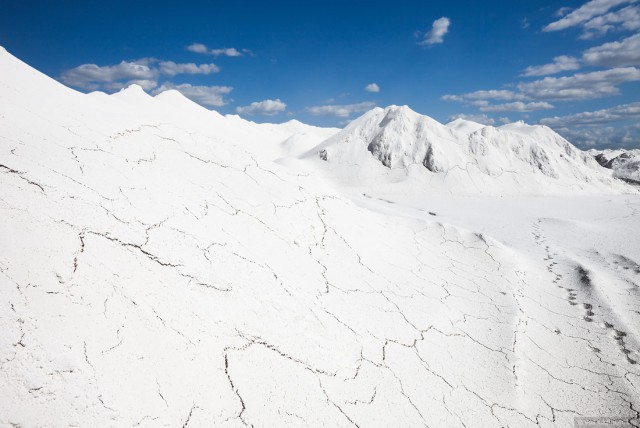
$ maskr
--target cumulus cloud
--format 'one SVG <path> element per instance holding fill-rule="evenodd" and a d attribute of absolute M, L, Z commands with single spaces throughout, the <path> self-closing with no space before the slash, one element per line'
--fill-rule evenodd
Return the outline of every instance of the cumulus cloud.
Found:
<path fill-rule="evenodd" d="M 480 90 L 460 95 L 444 95 L 441 99 L 449 101 L 468 102 L 482 100 L 502 100 L 506 101 L 511 100 L 522 99 L 523 96 L 510 90 Z"/>
<path fill-rule="evenodd" d="M 247 106 L 236 107 L 236 112 L 240 114 L 253 115 L 260 115 L 273 116 L 278 114 L 282 112 L 286 109 L 286 104 L 279 99 L 274 100 L 269 99 L 258 102 L 253 102 Z"/>
<path fill-rule="evenodd" d="M 594 111 L 583 112 L 571 115 L 551 117 L 543 119 L 539 123 L 551 127 L 570 141 L 582 147 L 640 147 L 640 126 L 638 122 L 640 118 L 640 102 L 634 102 Z M 630 122 L 633 124 L 624 126 Z"/>
<path fill-rule="evenodd" d="M 114 91 L 133 84 L 138 84 L 146 90 L 150 90 L 156 87 L 158 79 L 163 75 L 168 76 L 174 76 L 180 74 L 207 74 L 216 73 L 221 70 L 216 64 L 176 63 L 172 61 L 160 61 L 154 58 L 143 58 L 133 61 L 124 61 L 115 65 L 99 66 L 95 64 L 84 64 L 64 72 L 60 78 L 63 83 L 76 87 L 88 90 L 96 90 L 101 89 L 109 91 Z"/>
<path fill-rule="evenodd" d="M 522 75 L 525 76 L 542 76 L 556 74 L 563 71 L 577 70 L 581 67 L 580 62 L 577 58 L 563 55 L 554 58 L 552 63 L 536 66 L 530 66 L 525 69 Z"/>
<path fill-rule="evenodd" d="M 511 90 L 482 90 L 459 95 L 444 95 L 443 100 L 454 101 L 478 107 L 481 112 L 504 112 L 508 111 L 523 112 L 551 109 L 555 107 L 549 101 L 569 101 L 595 99 L 620 94 L 620 85 L 627 82 L 640 81 L 640 69 L 633 67 L 622 67 L 588 73 L 580 73 L 564 77 L 548 77 L 530 82 L 516 84 L 517 91 Z M 504 102 L 495 104 L 495 100 Z"/>
<path fill-rule="evenodd" d="M 640 80 L 640 69 L 633 67 L 618 68 L 588 73 L 581 73 L 566 77 L 547 77 L 543 79 L 527 83 L 522 83 L 518 84 L 518 88 L 523 95 L 529 98 L 540 100 L 576 100 L 593 99 L 620 94 L 619 85 L 626 82 L 636 81 Z"/>
<path fill-rule="evenodd" d="M 251 51 L 247 49 L 243 49 L 239 50 L 235 48 L 226 48 L 210 49 L 205 45 L 201 43 L 194 43 L 186 47 L 187 50 L 195 53 L 211 55 L 215 57 L 219 56 L 238 57 L 243 56 L 247 54 L 251 54 Z"/>
<path fill-rule="evenodd" d="M 380 92 L 380 86 L 375 83 L 371 83 L 365 86 L 365 91 L 369 92 L 376 93 Z"/>
<path fill-rule="evenodd" d="M 315 106 L 307 107 L 306 110 L 309 114 L 320 116 L 334 116 L 344 118 L 348 117 L 352 114 L 365 112 L 375 107 L 375 103 L 371 102 L 361 102 L 361 103 L 342 105 L 333 105 Z"/>
<path fill-rule="evenodd" d="M 426 33 L 423 38 L 418 44 L 424 46 L 429 46 L 443 43 L 444 39 L 444 36 L 448 33 L 451 22 L 449 18 L 445 17 L 441 17 L 433 22 L 431 30 Z"/>
<path fill-rule="evenodd" d="M 640 7 L 636 6 L 630 6 L 614 11 L 601 16 L 596 17 L 586 22 L 583 26 L 583 32 L 581 36 L 582 39 L 590 39 L 594 37 L 603 35 L 609 32 L 619 30 L 635 30 L 640 29 Z"/>
<path fill-rule="evenodd" d="M 233 87 L 223 86 L 197 86 L 189 84 L 181 84 L 177 85 L 167 82 L 153 91 L 153 95 L 172 89 L 181 92 L 184 96 L 201 105 L 211 107 L 220 107 L 232 102 L 224 97 L 233 91 Z"/>
<path fill-rule="evenodd" d="M 449 121 L 453 121 L 457 119 L 461 119 L 478 123 L 485 125 L 493 125 L 496 121 L 485 114 L 464 114 L 460 113 L 462 114 L 457 114 L 449 117 Z"/>
<path fill-rule="evenodd" d="M 560 19 L 549 24 L 543 28 L 543 31 L 548 32 L 563 30 L 569 28 L 586 23 L 593 18 L 604 14 L 615 7 L 626 4 L 635 2 L 637 0 L 591 0 L 584 4 L 580 7 L 567 14 Z"/>
<path fill-rule="evenodd" d="M 243 56 L 244 54 L 243 52 L 247 52 L 249 50 L 244 50 L 241 52 L 235 48 L 222 48 L 220 49 L 214 49 L 210 50 L 210 54 L 214 56 L 218 56 L 222 55 L 225 56 L 234 57 Z"/>
<path fill-rule="evenodd" d="M 186 47 L 187 50 L 196 53 L 202 54 L 206 54 L 210 51 L 209 50 L 206 45 L 205 45 L 201 43 L 194 43 Z"/>
<path fill-rule="evenodd" d="M 594 148 L 636 148 L 640 147 L 640 124 L 619 127 L 609 126 L 604 127 L 600 126 L 590 126 L 570 128 L 562 127 L 553 127 L 553 129 L 569 141 L 578 146 L 585 149 Z"/>
<path fill-rule="evenodd" d="M 627 66 L 640 65 L 640 34 L 636 34 L 620 41 L 611 42 L 586 50 L 583 55 L 583 61 L 589 65 L 609 67 L 622 67 Z"/>
<path fill-rule="evenodd" d="M 542 110 L 553 109 L 554 106 L 546 102 L 531 102 L 527 103 L 520 101 L 514 102 L 480 107 L 480 111 L 489 112 L 529 112 L 538 110 Z"/>
<path fill-rule="evenodd" d="M 105 84 L 112 83 L 118 81 L 145 80 L 152 81 L 156 79 L 158 72 L 147 65 L 148 60 L 131 62 L 123 61 L 118 64 L 110 66 L 99 66 L 95 64 L 84 64 L 64 72 L 60 79 L 66 84 L 76 87 L 89 90 L 96 90 Z"/>
<path fill-rule="evenodd" d="M 554 117 L 542 119 L 540 123 L 550 126 L 557 127 L 579 126 L 590 125 L 603 124 L 628 120 L 640 120 L 640 101 L 634 103 L 626 104 L 599 110 L 558 117 Z"/>
<path fill-rule="evenodd" d="M 562 7 L 556 11 L 555 16 L 559 18 L 563 17 L 569 13 L 572 9 L 571 7 Z"/>
<path fill-rule="evenodd" d="M 176 63 L 172 61 L 161 61 L 159 64 L 159 69 L 160 73 L 170 76 L 174 76 L 178 74 L 206 74 L 217 73 L 221 70 L 216 64 L 203 64 L 197 65 L 193 63 Z"/>
<path fill-rule="evenodd" d="M 561 19 L 554 21 L 543 28 L 543 31 L 557 31 L 578 26 L 582 28 L 582 33 L 579 38 L 585 39 L 589 39 L 600 36 L 612 31 L 621 30 L 635 30 L 640 29 L 640 7 L 634 4 L 638 0 L 591 0 L 579 8 L 566 15 L 560 15 Z M 629 4 L 631 4 L 625 7 L 620 7 Z"/>

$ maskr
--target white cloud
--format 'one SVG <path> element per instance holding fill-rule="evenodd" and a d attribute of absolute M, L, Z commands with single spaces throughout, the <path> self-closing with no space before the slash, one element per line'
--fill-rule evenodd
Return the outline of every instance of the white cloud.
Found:
<path fill-rule="evenodd" d="M 220 55 L 232 57 L 236 57 L 243 56 L 243 53 L 238 50 L 235 48 L 222 48 L 220 49 L 213 49 L 209 51 L 210 54 L 214 56 L 220 56 Z"/>
<path fill-rule="evenodd" d="M 621 127 L 608 126 L 606 127 L 598 126 L 588 126 L 572 128 L 560 127 L 554 127 L 553 129 L 569 141 L 578 146 L 584 148 L 635 148 L 640 147 L 640 125 L 639 124 Z"/>
<path fill-rule="evenodd" d="M 543 118 L 540 123 L 551 127 L 570 141 L 578 145 L 586 147 L 640 147 L 640 109 L 640 101 L 599 110 L 558 117 Z M 619 126 L 629 122 L 633 125 Z"/>
<path fill-rule="evenodd" d="M 636 6 L 629 6 L 619 10 L 611 12 L 601 16 L 596 17 L 590 20 L 583 25 L 583 32 L 581 36 L 582 39 L 589 39 L 594 37 L 603 35 L 609 32 L 617 30 L 635 30 L 640 29 L 640 8 Z"/>
<path fill-rule="evenodd" d="M 220 72 L 219 66 L 212 64 L 176 63 L 172 61 L 160 61 L 154 58 L 142 58 L 134 61 L 124 61 L 115 65 L 99 66 L 95 64 L 84 64 L 64 72 L 61 76 L 61 81 L 72 86 L 88 90 L 96 90 L 101 89 L 109 91 L 115 91 L 133 84 L 138 84 L 146 90 L 150 90 L 156 87 L 158 78 L 163 75 L 170 76 L 181 74 L 208 74 Z"/>
<path fill-rule="evenodd" d="M 433 22 L 431 30 L 425 34 L 423 38 L 419 43 L 419 45 L 426 46 L 443 43 L 444 39 L 444 36 L 448 33 L 450 24 L 451 24 L 450 19 L 446 17 L 441 17 Z"/>
<path fill-rule="evenodd" d="M 513 111 L 524 112 L 554 108 L 548 101 L 565 101 L 595 99 L 620 94 L 619 86 L 627 82 L 640 81 L 640 68 L 631 67 L 625 68 L 616 68 L 588 73 L 576 74 L 564 77 L 550 77 L 525 83 L 521 82 L 516 86 L 518 91 L 506 90 L 484 90 L 458 95 L 446 95 L 441 98 L 448 101 L 454 101 L 478 107 L 481 112 L 494 112 Z M 490 100 L 506 101 L 500 104 L 492 104 Z"/>
<path fill-rule="evenodd" d="M 145 61 L 133 62 L 122 61 L 121 63 L 111 66 L 99 66 L 95 64 L 84 64 L 66 71 L 62 74 L 61 79 L 65 84 L 89 90 L 95 90 L 100 88 L 102 84 L 125 80 L 154 80 L 157 76 L 157 71 L 149 67 Z"/>
<path fill-rule="evenodd" d="M 594 47 L 589 49 L 584 52 L 583 57 L 584 62 L 590 65 L 610 67 L 620 67 L 625 66 L 640 65 L 640 34 L 636 34 L 620 41 L 607 43 L 600 46 Z"/>
<path fill-rule="evenodd" d="M 159 64 L 159 71 L 163 74 L 171 76 L 174 76 L 178 74 L 206 74 L 217 73 L 221 70 L 216 64 L 203 64 L 197 65 L 193 63 L 176 63 L 172 61 L 161 61 Z"/>
<path fill-rule="evenodd" d="M 580 68 L 580 63 L 577 58 L 563 55 L 554 58 L 552 63 L 536 66 L 530 66 L 525 69 L 522 76 L 542 76 L 554 74 L 564 71 L 576 70 Z"/>
<path fill-rule="evenodd" d="M 549 24 L 543 28 L 543 31 L 547 32 L 563 30 L 572 27 L 585 23 L 593 18 L 604 14 L 613 8 L 621 5 L 635 2 L 637 0 L 590 0 L 577 9 L 569 13 L 560 19 Z"/>
<path fill-rule="evenodd" d="M 561 7 L 555 14 L 556 17 L 560 18 L 564 16 L 569 13 L 572 9 L 571 7 Z"/>
<path fill-rule="evenodd" d="M 206 45 L 205 45 L 201 43 L 194 43 L 186 47 L 187 50 L 196 53 L 204 54 L 208 53 L 209 50 Z"/>
<path fill-rule="evenodd" d="M 313 115 L 324 116 L 334 116 L 344 118 L 348 117 L 353 113 L 359 113 L 367 111 L 375 107 L 375 103 L 371 102 L 362 102 L 362 103 L 343 105 L 328 105 L 307 107 L 306 111 Z"/>
<path fill-rule="evenodd" d="M 381 92 L 380 91 L 379 85 L 378 85 L 375 83 L 371 83 L 365 86 L 365 91 L 375 93 Z"/>
<path fill-rule="evenodd" d="M 454 95 L 448 94 L 441 97 L 441 98 L 446 101 L 450 101 L 465 102 L 465 95 Z"/>
<path fill-rule="evenodd" d="M 252 115 L 260 115 L 273 116 L 278 114 L 282 112 L 286 109 L 286 104 L 279 99 L 273 100 L 268 99 L 258 102 L 253 102 L 248 106 L 237 107 L 236 109 L 237 113 L 241 114 Z"/>
<path fill-rule="evenodd" d="M 449 117 L 449 122 L 454 120 L 459 119 L 476 122 L 485 125 L 493 125 L 495 122 L 495 120 L 484 114 L 457 114 Z"/>
<path fill-rule="evenodd" d="M 448 101 L 455 101 L 478 106 L 486 106 L 490 104 L 487 100 L 500 100 L 504 101 L 523 100 L 524 96 L 513 91 L 509 90 L 481 90 L 460 95 L 444 95 L 441 99 Z"/>
<path fill-rule="evenodd" d="M 517 88 L 528 98 L 540 100 L 579 100 L 600 98 L 619 94 L 619 85 L 626 82 L 636 81 L 640 80 L 640 69 L 632 67 L 618 68 L 557 78 L 553 77 L 547 77 L 543 79 L 527 83 L 520 83 Z"/>
<path fill-rule="evenodd" d="M 538 110 L 542 110 L 553 109 L 554 106 L 546 102 L 533 102 L 525 103 L 521 101 L 517 101 L 509 103 L 502 104 L 492 105 L 481 107 L 480 106 L 480 110 L 486 112 L 507 112 L 511 111 L 516 112 L 529 112 Z"/>
<path fill-rule="evenodd" d="M 238 57 L 243 56 L 246 54 L 251 54 L 251 51 L 247 49 L 243 49 L 239 50 L 235 48 L 226 48 L 210 49 L 205 45 L 201 43 L 194 43 L 186 47 L 187 50 L 195 53 L 211 55 L 215 57 L 219 56 Z"/>
<path fill-rule="evenodd" d="M 640 120 L 640 101 L 634 103 L 626 104 L 590 112 L 584 112 L 566 116 L 547 118 L 541 120 L 540 123 L 550 126 L 558 127 L 579 126 L 601 124 L 630 120 Z"/>
<path fill-rule="evenodd" d="M 175 85 L 169 82 L 167 82 L 153 91 L 154 95 L 164 91 L 173 89 L 179 91 L 186 97 L 199 104 L 206 106 L 221 107 L 231 102 L 225 98 L 233 89 L 232 87 L 224 86 L 196 86 L 189 84 L 183 84 Z"/>

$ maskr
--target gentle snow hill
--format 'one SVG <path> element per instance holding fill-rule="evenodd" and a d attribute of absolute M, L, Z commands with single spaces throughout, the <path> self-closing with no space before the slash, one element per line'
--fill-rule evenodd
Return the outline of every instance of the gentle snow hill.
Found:
<path fill-rule="evenodd" d="M 635 184 L 640 184 L 640 149 L 631 150 L 619 149 L 596 150 L 592 149 L 587 152 L 593 156 L 600 165 L 613 171 L 613 176 Z"/>
<path fill-rule="evenodd" d="M 142 127 L 156 127 L 171 123 L 180 124 L 200 133 L 202 138 L 219 141 L 229 140 L 238 143 L 259 155 L 274 159 L 289 155 L 289 149 L 281 145 L 293 136 L 297 136 L 299 151 L 309 149 L 339 130 L 332 128 L 321 128 L 288 122 L 283 124 L 259 124 L 234 116 L 224 116 L 200 106 L 173 89 L 152 97 L 136 84 L 110 95 L 99 92 L 83 94 L 65 86 L 23 63 L 0 47 L 0 71 L 4 88 L 3 101 L 14 108 L 6 113 L 6 119 L 24 120 L 24 111 L 28 111 L 34 103 L 38 103 L 47 114 L 44 122 L 55 123 L 57 128 L 78 128 L 79 133 L 88 128 L 105 135 L 117 132 L 130 133 Z M 42 126 L 38 123 L 31 126 Z"/>
<path fill-rule="evenodd" d="M 436 209 L 424 194 L 405 205 L 362 196 L 368 208 L 322 177 L 285 168 L 272 161 L 332 132 L 299 124 L 263 125 L 209 111 L 170 91 L 151 98 L 134 85 L 114 95 L 78 93 L 39 73 L 0 48 L 0 428 L 8 427 L 335 427 L 571 427 L 575 415 L 638 418 L 640 406 L 639 228 L 640 202 L 637 195 L 574 199 L 562 195 L 563 206 L 549 198 L 441 197 Z M 427 119 L 421 121 L 430 137 L 460 139 L 458 132 Z M 433 158 L 433 168 L 469 155 L 462 149 Z M 508 246 L 489 235 L 506 234 L 514 243 Z M 364 155 L 380 168 L 386 168 L 364 148 Z"/>
<path fill-rule="evenodd" d="M 470 121 L 456 120 L 446 126 L 426 116 L 420 115 L 405 106 L 391 106 L 384 109 L 375 108 L 349 124 L 346 128 L 303 155 L 307 159 L 320 159 L 328 162 L 322 169 L 328 169 L 340 180 L 354 186 L 369 187 L 402 182 L 396 186 L 398 191 L 439 192 L 465 194 L 485 193 L 502 195 L 515 194 L 578 193 L 616 193 L 633 191 L 624 183 L 613 178 L 610 172 L 602 169 L 590 156 L 575 147 L 548 127 L 527 125 L 521 122 L 498 127 L 484 126 Z"/>

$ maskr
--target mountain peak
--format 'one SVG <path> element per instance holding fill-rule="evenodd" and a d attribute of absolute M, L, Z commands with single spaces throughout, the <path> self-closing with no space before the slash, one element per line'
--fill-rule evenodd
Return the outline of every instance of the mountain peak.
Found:
<path fill-rule="evenodd" d="M 148 95 L 142 87 L 138 84 L 131 84 L 126 87 L 127 88 L 122 88 L 119 92 L 119 93 L 134 94 L 141 94 Z"/>
<path fill-rule="evenodd" d="M 481 191 L 516 194 L 527 193 L 532 194 L 554 188 L 559 192 L 577 188 L 593 189 L 611 187 L 612 179 L 592 158 L 573 146 L 550 128 L 517 122 L 497 128 L 462 119 L 454 120 L 446 126 L 427 116 L 421 115 L 406 106 L 389 106 L 383 109 L 372 110 L 355 120 L 350 125 L 309 152 L 306 156 L 317 156 L 333 165 L 332 170 L 342 170 L 345 177 L 363 176 L 370 180 L 372 175 L 379 174 L 377 180 L 403 180 L 413 177 L 424 177 L 430 185 L 436 182 L 445 189 L 456 188 L 459 193 L 477 193 L 479 183 L 483 183 Z M 433 174 L 442 176 L 437 180 L 431 180 Z"/>
<path fill-rule="evenodd" d="M 139 85 L 137 84 L 132 84 L 128 86 L 115 93 L 111 94 L 111 96 L 124 101 L 131 102 L 147 102 L 154 99 Z"/>
<path fill-rule="evenodd" d="M 399 106 L 395 105 L 391 105 L 383 109 L 386 118 L 390 120 L 403 120 L 401 119 L 413 120 L 417 119 L 420 115 L 416 112 L 412 110 L 409 106 L 405 105 Z"/>

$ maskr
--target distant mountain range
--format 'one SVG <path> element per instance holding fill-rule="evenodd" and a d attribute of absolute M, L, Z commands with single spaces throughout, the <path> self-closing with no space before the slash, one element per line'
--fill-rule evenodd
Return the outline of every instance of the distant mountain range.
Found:
<path fill-rule="evenodd" d="M 588 151 L 596 160 L 600 165 L 613 171 L 613 176 L 634 184 L 640 184 L 640 149 L 630 150 L 619 149 L 595 150 L 593 149 Z"/>

